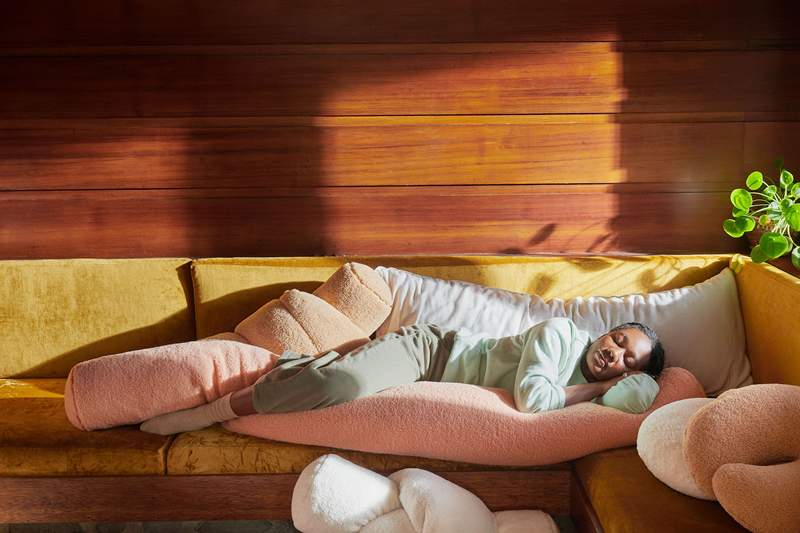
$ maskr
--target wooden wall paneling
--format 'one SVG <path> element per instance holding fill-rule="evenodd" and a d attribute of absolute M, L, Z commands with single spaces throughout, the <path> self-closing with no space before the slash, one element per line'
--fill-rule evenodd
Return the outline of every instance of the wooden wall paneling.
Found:
<path fill-rule="evenodd" d="M 730 212 L 728 192 L 669 192 L 647 185 L 623 184 L 615 185 L 527 186 L 366 187 L 263 189 L 197 189 L 4 192 L 0 196 L 0 258 L 212 256 L 275 256 L 365 254 L 509 253 L 602 253 L 619 251 L 649 253 L 731 252 L 744 245 L 722 233 L 721 222 Z"/>
<path fill-rule="evenodd" d="M 0 56 L 0 70 L 6 75 L 0 86 L 0 118 L 320 115 L 410 115 L 578 113 L 779 111 L 800 108 L 800 50 L 618 51 L 612 43 L 533 43 L 498 45 L 355 45 L 331 49 L 324 46 L 269 48 L 270 52 L 162 55 Z"/>
<path fill-rule="evenodd" d="M 744 151 L 744 170 L 748 173 L 754 170 L 760 170 L 773 179 L 777 178 L 777 170 L 774 164 L 775 159 L 783 158 L 786 168 L 793 172 L 797 179 L 800 179 L 800 121 L 789 121 L 787 122 L 749 122 L 745 124 Z M 744 183 L 744 177 L 738 184 Z"/>
<path fill-rule="evenodd" d="M 738 113 L 714 118 L 728 122 L 701 122 L 703 115 L 658 116 L 633 114 L 629 117 L 620 115 L 403 117 L 259 119 L 102 119 L 78 121 L 0 121 L 0 190 L 228 187 L 298 187 L 400 185 L 461 185 L 586 183 L 683 183 L 686 189 L 724 190 L 740 182 L 742 124 Z"/>
<path fill-rule="evenodd" d="M 741 0 L 676 0 L 669 2 L 658 0 L 608 0 L 601 3 L 590 0 L 562 0 L 558 2 L 515 0 L 408 0 L 401 2 L 382 0 L 367 2 L 356 0 L 319 1 L 238 0 L 234 3 L 213 0 L 40 0 L 36 2 L 0 2 L 0 45 L 11 46 L 133 45 L 184 44 L 244 44 L 344 42 L 449 42 L 680 40 L 798 38 L 796 3 L 791 0 L 771 0 L 760 2 Z"/>

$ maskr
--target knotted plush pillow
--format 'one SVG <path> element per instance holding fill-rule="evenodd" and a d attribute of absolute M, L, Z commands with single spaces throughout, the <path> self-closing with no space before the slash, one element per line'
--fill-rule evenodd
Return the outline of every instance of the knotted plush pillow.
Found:
<path fill-rule="evenodd" d="M 65 388 L 65 411 L 70 422 L 79 429 L 91 430 L 138 423 L 158 415 L 203 404 L 253 384 L 272 367 L 279 354 L 288 349 L 313 355 L 335 350 L 344 353 L 368 341 L 368 337 L 390 312 L 389 288 L 371 268 L 355 263 L 347 263 L 311 295 L 295 290 L 286 291 L 280 298 L 267 303 L 237 326 L 235 332 L 225 332 L 206 339 L 137 350 L 105 356 L 76 364 L 70 371 Z"/>
<path fill-rule="evenodd" d="M 716 399 L 686 400 L 662 407 L 647 418 L 640 428 L 638 439 L 639 453 L 649 470 L 665 484 L 688 495 L 718 501 L 731 516 L 748 529 L 759 532 L 800 531 L 800 509 L 797 497 L 800 492 L 800 441 L 796 426 L 800 413 L 800 387 L 781 384 L 759 384 L 728 391 Z"/>
<path fill-rule="evenodd" d="M 773 532 L 800 531 L 800 434 L 797 427 L 800 416 L 800 386 L 781 384 L 761 384 L 728 391 L 699 410 L 692 418 L 686 428 L 683 447 L 684 458 L 698 486 L 707 491 L 712 491 L 724 509 L 741 524 L 753 531 L 769 533 Z"/>
<path fill-rule="evenodd" d="M 304 533 L 337 533 L 341 532 L 382 533 L 557 533 L 558 529 L 550 516 L 540 511 L 507 511 L 492 513 L 479 498 L 470 492 L 432 473 L 423 470 L 411 468 L 398 471 L 386 477 L 354 464 L 330 453 L 316 459 L 302 471 L 294 488 L 291 507 L 294 526 Z"/>

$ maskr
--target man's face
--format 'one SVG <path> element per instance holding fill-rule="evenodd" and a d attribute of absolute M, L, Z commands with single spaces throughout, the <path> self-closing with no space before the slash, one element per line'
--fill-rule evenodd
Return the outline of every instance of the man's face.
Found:
<path fill-rule="evenodd" d="M 604 334 L 591 344 L 585 355 L 585 365 L 596 381 L 604 381 L 621 375 L 626 372 L 643 370 L 648 364 L 652 347 L 651 342 L 645 333 L 636 328 L 625 328 Z"/>

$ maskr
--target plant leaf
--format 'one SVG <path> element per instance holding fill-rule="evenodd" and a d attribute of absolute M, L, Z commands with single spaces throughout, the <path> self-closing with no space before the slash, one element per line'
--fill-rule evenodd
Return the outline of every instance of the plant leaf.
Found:
<path fill-rule="evenodd" d="M 730 198 L 733 205 L 739 209 L 742 210 L 748 211 L 752 205 L 752 196 L 750 192 L 745 189 L 738 188 L 731 192 Z"/>
<path fill-rule="evenodd" d="M 763 184 L 763 174 L 759 171 L 755 171 L 750 173 L 746 179 L 746 183 L 747 187 L 751 190 L 758 190 Z"/>
<path fill-rule="evenodd" d="M 748 212 L 747 210 L 741 209 L 734 207 L 732 211 L 732 215 L 734 218 L 743 216 L 747 214 Z"/>
<path fill-rule="evenodd" d="M 723 228 L 726 233 L 730 236 L 736 238 L 741 237 L 744 233 L 744 231 L 740 230 L 736 222 L 736 220 L 732 219 L 726 219 L 723 223 Z"/>
<path fill-rule="evenodd" d="M 790 194 L 796 196 L 794 197 L 800 198 L 800 182 L 795 182 L 792 186 L 790 190 Z"/>
<path fill-rule="evenodd" d="M 790 198 L 784 198 L 784 199 L 780 201 L 780 206 L 781 212 L 785 215 L 788 210 L 794 205 L 794 201 Z"/>
<path fill-rule="evenodd" d="M 790 226 L 793 231 L 800 231 L 800 205 L 792 205 L 787 211 L 785 217 Z"/>
<path fill-rule="evenodd" d="M 769 259 L 763 251 L 760 245 L 756 245 L 751 251 L 751 259 L 756 263 L 763 263 Z"/>
<path fill-rule="evenodd" d="M 791 247 L 789 241 L 785 236 L 775 232 L 764 232 L 761 237 L 758 245 L 763 253 L 769 258 L 772 259 L 778 258 L 788 252 Z"/>
<path fill-rule="evenodd" d="M 777 192 L 777 187 L 774 185 L 770 185 L 764 189 L 763 193 L 769 197 L 772 200 Z"/>
<path fill-rule="evenodd" d="M 789 187 L 794 180 L 792 173 L 785 169 L 781 171 L 780 178 L 780 184 L 785 188 Z"/>
<path fill-rule="evenodd" d="M 735 222 L 737 229 L 743 233 L 751 231 L 755 228 L 755 219 L 751 216 L 743 216 L 735 218 Z"/>
<path fill-rule="evenodd" d="M 758 220 L 758 224 L 762 226 L 766 226 L 768 225 L 770 221 L 770 217 L 766 214 L 762 214 L 759 218 Z"/>
<path fill-rule="evenodd" d="M 795 247 L 792 252 L 791 256 L 791 260 L 793 265 L 796 269 L 800 270 L 800 247 Z"/>

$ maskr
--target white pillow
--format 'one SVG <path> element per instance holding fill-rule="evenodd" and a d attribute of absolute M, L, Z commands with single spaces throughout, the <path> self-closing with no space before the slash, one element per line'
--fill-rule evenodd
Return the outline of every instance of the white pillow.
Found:
<path fill-rule="evenodd" d="M 728 268 L 713 277 L 696 285 L 643 295 L 639 294 L 620 297 L 580 297 L 565 301 L 560 299 L 545 301 L 537 296 L 490 288 L 466 282 L 439 279 L 420 275 L 394 268 L 377 267 L 376 270 L 392 289 L 393 307 L 389 316 L 376 332 L 376 337 L 415 323 L 433 323 L 449 329 L 465 328 L 494 337 L 515 335 L 548 318 L 559 316 L 571 318 L 579 328 L 589 331 L 596 338 L 618 324 L 634 321 L 648 325 L 658 333 L 666 352 L 666 365 L 684 367 L 695 375 L 709 395 L 717 395 L 728 389 L 752 384 L 749 360 L 745 352 L 745 336 L 734 273 Z"/>
<path fill-rule="evenodd" d="M 670 403 L 655 410 L 640 425 L 637 440 L 637 451 L 646 466 L 655 477 L 673 489 L 689 496 L 709 500 L 715 500 L 714 495 L 704 492 L 697 484 L 688 468 L 683 455 L 683 437 L 685 428 L 692 416 L 701 408 L 714 400 L 710 398 L 691 398 Z"/>

